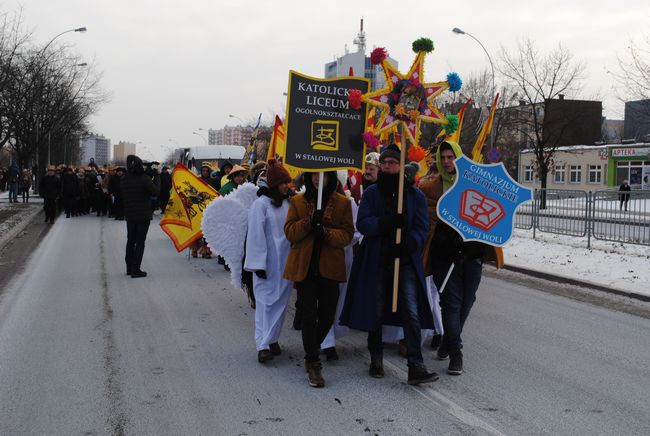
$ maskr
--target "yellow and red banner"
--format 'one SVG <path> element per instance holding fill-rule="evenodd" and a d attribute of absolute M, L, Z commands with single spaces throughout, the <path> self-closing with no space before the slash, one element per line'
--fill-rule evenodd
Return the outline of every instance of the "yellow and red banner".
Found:
<path fill-rule="evenodd" d="M 202 237 L 201 224 L 203 213 L 207 205 L 219 195 L 213 188 L 198 177 L 182 164 L 178 163 L 172 173 L 172 187 L 168 204 L 160 223 L 161 228 L 170 238 L 179 252 L 187 248 L 198 239 Z"/>
<path fill-rule="evenodd" d="M 492 126 L 499 97 L 499 94 L 497 93 L 490 110 L 488 117 L 483 126 L 477 138 L 474 146 L 471 153 L 471 159 L 476 162 L 482 163 L 484 159 L 483 150 L 485 142 L 489 135 L 492 129 Z"/>
<path fill-rule="evenodd" d="M 285 168 L 289 173 L 292 179 L 294 179 L 303 171 L 298 168 L 285 164 L 285 157 L 286 152 L 285 141 L 285 129 L 282 121 L 276 114 L 275 123 L 267 156 L 267 160 L 279 158 Z"/>

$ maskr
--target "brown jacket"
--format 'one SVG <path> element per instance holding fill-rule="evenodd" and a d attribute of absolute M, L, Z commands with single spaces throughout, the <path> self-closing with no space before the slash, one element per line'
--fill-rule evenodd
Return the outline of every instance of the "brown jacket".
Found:
<path fill-rule="evenodd" d="M 332 193 L 325 207 L 323 215 L 323 224 L 326 234 L 322 244 L 319 262 L 319 272 L 322 277 L 344 283 L 347 279 L 346 274 L 344 248 L 351 242 L 354 234 L 354 227 L 350 200 L 341 194 Z M 285 234 L 291 245 L 283 277 L 287 280 L 298 282 L 304 281 L 308 273 L 314 245 L 311 218 L 315 207 L 314 202 L 308 202 L 303 193 L 292 197 L 284 228 Z"/>
<path fill-rule="evenodd" d="M 443 193 L 443 185 L 440 175 L 425 176 L 420 182 L 419 189 L 425 194 L 429 216 L 429 232 L 422 251 L 422 258 L 425 269 L 425 277 L 432 274 L 430 261 L 431 245 L 438 221 L 437 210 L 437 204 Z M 503 259 L 502 248 L 486 245 L 483 257 L 484 261 L 495 261 L 498 269 L 503 266 Z"/>

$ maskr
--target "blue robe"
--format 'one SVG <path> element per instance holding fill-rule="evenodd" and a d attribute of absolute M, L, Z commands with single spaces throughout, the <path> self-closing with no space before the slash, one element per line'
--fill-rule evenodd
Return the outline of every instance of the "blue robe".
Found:
<path fill-rule="evenodd" d="M 359 208 L 356 225 L 359 232 L 363 235 L 363 239 L 354 259 L 351 275 L 349 279 L 345 304 L 341 316 L 341 324 L 357 330 L 372 331 L 378 326 L 377 293 L 379 280 L 385 280 L 385 270 L 393 271 L 392 259 L 389 265 L 381 265 L 382 239 L 385 235 L 379 230 L 379 218 L 385 215 L 384 197 L 376 183 L 364 191 Z M 406 190 L 405 202 L 406 210 L 406 223 L 405 232 L 417 242 L 418 249 L 409 256 L 418 279 L 418 309 L 422 329 L 433 329 L 432 311 L 429 304 L 423 266 L 421 256 L 421 251 L 428 235 L 429 217 L 424 194 L 410 185 Z M 399 311 L 394 314 L 390 313 L 392 298 L 385 297 L 383 324 L 402 326 Z M 388 287 L 387 295 L 392 295 L 392 278 Z M 401 241 L 406 242 L 404 236 Z"/>

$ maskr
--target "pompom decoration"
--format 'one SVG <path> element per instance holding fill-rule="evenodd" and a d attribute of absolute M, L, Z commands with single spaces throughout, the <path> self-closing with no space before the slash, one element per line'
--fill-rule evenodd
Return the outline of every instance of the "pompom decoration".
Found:
<path fill-rule="evenodd" d="M 412 48 L 415 53 L 421 52 L 423 51 L 429 53 L 433 51 L 434 49 L 434 45 L 432 40 L 428 38 L 422 38 L 415 40 L 412 44 Z"/>
<path fill-rule="evenodd" d="M 380 144 L 380 142 L 375 136 L 372 132 L 367 131 L 362 134 L 362 136 L 363 140 L 367 147 L 372 148 L 377 148 Z"/>
<path fill-rule="evenodd" d="M 419 162 L 423 160 L 426 156 L 426 152 L 422 147 L 415 145 L 413 146 L 408 148 L 408 157 L 409 161 L 414 162 Z"/>
<path fill-rule="evenodd" d="M 387 50 L 383 47 L 376 47 L 371 53 L 370 58 L 373 65 L 378 65 L 380 64 L 387 58 L 388 54 Z"/>
<path fill-rule="evenodd" d="M 447 76 L 447 80 L 449 87 L 449 91 L 454 92 L 456 92 L 460 90 L 462 86 L 462 81 L 459 75 L 455 72 L 450 72 Z"/>
<path fill-rule="evenodd" d="M 458 129 L 459 123 L 459 119 L 458 115 L 449 115 L 445 118 L 447 118 L 447 124 L 444 125 L 443 128 L 446 134 L 449 135 L 453 133 Z"/>
<path fill-rule="evenodd" d="M 350 91 L 349 89 L 348 100 L 351 108 L 357 110 L 361 108 L 361 98 L 362 94 L 360 90 L 355 89 L 351 89 Z"/>

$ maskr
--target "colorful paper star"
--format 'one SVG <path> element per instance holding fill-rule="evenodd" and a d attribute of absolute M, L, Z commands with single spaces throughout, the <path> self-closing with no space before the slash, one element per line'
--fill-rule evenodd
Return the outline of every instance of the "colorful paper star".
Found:
<path fill-rule="evenodd" d="M 424 59 L 427 52 L 419 51 L 408 73 L 403 75 L 385 59 L 381 63 L 386 79 L 387 87 L 379 90 L 362 95 L 362 101 L 382 109 L 382 113 L 376 125 L 376 132 L 380 133 L 400 124 L 404 125 L 406 133 L 412 144 L 417 144 L 421 121 L 442 124 L 447 122 L 446 118 L 436 106 L 433 100 L 444 91 L 448 89 L 449 85 L 447 81 L 424 83 Z M 395 93 L 394 89 L 397 84 L 405 80 L 416 86 L 423 88 L 426 102 L 418 111 L 409 111 L 400 117 L 401 107 L 396 114 L 390 103 L 400 99 L 400 94 Z"/>

